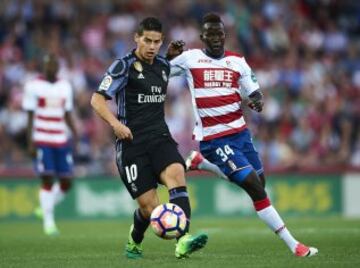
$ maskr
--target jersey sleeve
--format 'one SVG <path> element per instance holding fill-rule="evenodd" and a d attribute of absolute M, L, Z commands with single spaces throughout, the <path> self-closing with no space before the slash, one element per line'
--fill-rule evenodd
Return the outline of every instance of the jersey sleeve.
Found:
<path fill-rule="evenodd" d="M 117 93 L 124 89 L 127 83 L 128 77 L 128 67 L 126 61 L 122 59 L 118 59 L 113 62 L 104 75 L 100 84 L 97 91 L 96 92 L 102 95 L 107 99 L 109 100 L 113 98 L 116 94 Z"/>
<path fill-rule="evenodd" d="M 251 69 L 249 65 L 247 63 L 244 58 L 242 58 L 240 64 L 240 76 L 239 81 L 240 89 L 241 93 L 247 96 L 248 96 L 252 93 L 260 88 L 256 77 L 254 73 Z"/>
<path fill-rule="evenodd" d="M 68 111 L 72 111 L 73 109 L 73 90 L 70 83 L 67 82 L 67 94 L 65 104 L 65 110 Z"/>
<path fill-rule="evenodd" d="M 179 76 L 183 75 L 185 72 L 187 68 L 186 60 L 187 56 L 187 54 L 188 53 L 184 52 L 170 61 L 170 77 Z"/>
<path fill-rule="evenodd" d="M 24 87 L 24 92 L 22 102 L 22 108 L 27 111 L 34 111 L 36 108 L 37 103 L 37 99 L 35 94 L 34 89 L 31 82 L 27 82 Z"/>

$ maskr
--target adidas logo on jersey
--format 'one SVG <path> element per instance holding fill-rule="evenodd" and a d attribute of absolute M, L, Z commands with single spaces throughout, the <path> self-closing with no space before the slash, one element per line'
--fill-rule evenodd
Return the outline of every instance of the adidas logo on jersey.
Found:
<path fill-rule="evenodd" d="M 140 72 L 137 78 L 140 79 L 145 79 L 144 75 L 141 73 Z"/>

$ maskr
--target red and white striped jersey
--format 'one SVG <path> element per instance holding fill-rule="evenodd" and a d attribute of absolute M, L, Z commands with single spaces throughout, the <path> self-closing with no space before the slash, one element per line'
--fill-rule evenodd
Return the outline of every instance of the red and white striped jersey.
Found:
<path fill-rule="evenodd" d="M 185 74 L 189 88 L 191 92 L 195 123 L 194 131 L 193 133 L 195 140 L 208 140 L 236 133 L 246 128 L 246 126 L 242 112 L 240 108 L 241 100 L 241 96 L 248 96 L 260 87 L 249 66 L 243 57 L 238 54 L 232 52 L 226 51 L 223 58 L 215 59 L 208 56 L 200 49 L 193 49 L 184 52 L 171 61 L 171 72 L 170 76 L 175 76 Z"/>
<path fill-rule="evenodd" d="M 35 144 L 56 147 L 64 145 L 68 142 L 67 132 L 64 115 L 66 111 L 71 111 L 73 108 L 73 95 L 72 88 L 69 82 L 65 80 L 58 80 L 53 83 L 39 77 L 26 83 L 24 89 L 24 94 L 22 104 L 23 109 L 29 111 L 33 111 L 34 113 L 33 130 L 32 137 Z"/>

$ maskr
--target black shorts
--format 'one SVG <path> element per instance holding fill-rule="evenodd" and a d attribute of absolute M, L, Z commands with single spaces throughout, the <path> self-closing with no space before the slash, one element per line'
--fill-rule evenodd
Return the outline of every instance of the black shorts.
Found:
<path fill-rule="evenodd" d="M 128 142 L 123 142 L 117 145 L 116 152 L 116 160 L 118 169 L 123 182 L 133 199 L 135 199 L 151 189 L 156 189 L 160 180 L 160 173 L 168 166 L 173 163 L 180 163 L 185 167 L 185 163 L 177 148 L 177 143 L 169 136 L 162 136 L 147 142 L 133 145 Z"/>

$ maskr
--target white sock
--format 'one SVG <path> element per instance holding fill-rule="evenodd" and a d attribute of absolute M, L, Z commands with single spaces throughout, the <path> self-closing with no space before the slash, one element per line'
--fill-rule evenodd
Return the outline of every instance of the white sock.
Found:
<path fill-rule="evenodd" d="M 218 166 L 210 162 L 206 159 L 204 157 L 204 159 L 198 166 L 199 169 L 201 170 L 205 170 L 213 173 L 224 179 L 228 180 L 228 178 L 221 170 Z"/>
<path fill-rule="evenodd" d="M 54 196 L 52 192 L 52 191 L 47 190 L 43 189 L 40 189 L 39 195 L 40 205 L 43 211 L 43 220 L 44 228 L 49 227 L 55 225 L 54 218 Z"/>
<path fill-rule="evenodd" d="M 267 224 L 269 228 L 277 234 L 278 234 L 281 239 L 286 243 L 290 250 L 294 253 L 298 242 L 291 234 L 285 226 L 284 222 L 283 221 L 274 207 L 270 205 L 270 206 L 267 207 L 261 210 L 257 211 L 257 213 L 261 220 L 262 220 Z"/>
<path fill-rule="evenodd" d="M 51 190 L 54 196 L 54 204 L 55 206 L 64 200 L 65 194 L 62 190 L 61 191 L 60 185 L 58 182 L 53 185 Z"/>

